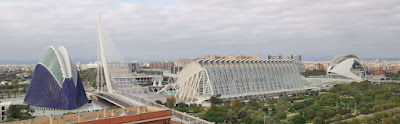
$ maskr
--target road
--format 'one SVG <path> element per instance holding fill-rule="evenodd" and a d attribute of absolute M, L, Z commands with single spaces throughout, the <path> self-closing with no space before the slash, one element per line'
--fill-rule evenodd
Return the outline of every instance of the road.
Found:
<path fill-rule="evenodd" d="M 114 96 L 111 96 L 107 93 L 101 93 L 91 92 L 87 92 L 87 94 L 91 94 L 99 97 L 100 98 L 101 98 L 120 107 L 126 108 L 129 107 L 134 107 L 134 106 L 124 101 L 118 99 Z"/>

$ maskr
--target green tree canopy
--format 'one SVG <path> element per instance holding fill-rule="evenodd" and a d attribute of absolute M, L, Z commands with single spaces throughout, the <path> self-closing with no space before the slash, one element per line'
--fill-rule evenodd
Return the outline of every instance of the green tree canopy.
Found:
<path fill-rule="evenodd" d="M 293 116 L 293 118 L 291 120 L 292 123 L 295 124 L 305 124 L 306 123 L 306 119 L 302 116 L 300 115 L 297 115 Z"/>
<path fill-rule="evenodd" d="M 32 114 L 34 113 L 34 109 L 32 109 L 25 105 L 10 105 L 8 109 L 6 115 L 7 113 L 7 116 L 12 118 L 16 118 L 20 120 L 22 120 L 32 118 Z"/>

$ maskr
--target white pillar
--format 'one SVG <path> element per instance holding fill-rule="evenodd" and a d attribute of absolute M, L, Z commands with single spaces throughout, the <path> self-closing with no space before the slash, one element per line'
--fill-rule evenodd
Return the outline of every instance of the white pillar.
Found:
<path fill-rule="evenodd" d="M 107 62 L 104 51 L 103 44 L 103 39 L 102 35 L 103 31 L 102 33 L 101 20 L 100 15 L 99 13 L 98 24 L 98 35 L 100 44 L 100 48 L 102 64 L 104 69 L 105 79 L 107 87 L 107 89 L 109 93 L 113 93 L 113 92 L 110 79 L 108 69 Z"/>

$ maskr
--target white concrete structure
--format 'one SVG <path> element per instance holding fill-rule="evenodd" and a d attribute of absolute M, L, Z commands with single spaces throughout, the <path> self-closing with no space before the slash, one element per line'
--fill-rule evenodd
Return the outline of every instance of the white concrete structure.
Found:
<path fill-rule="evenodd" d="M 208 99 L 213 95 L 221 94 L 221 98 L 230 98 L 243 97 L 247 94 L 252 95 L 275 93 L 282 91 L 285 92 L 295 89 L 302 89 L 307 87 L 310 83 L 299 73 L 305 71 L 305 67 L 300 60 L 286 59 L 270 59 L 268 60 L 200 60 L 193 62 L 185 67 L 179 74 L 177 78 L 177 85 L 180 87 L 175 96 L 181 101 L 200 102 Z"/>
<path fill-rule="evenodd" d="M 360 61 L 355 55 L 347 55 L 345 56 L 339 55 L 334 57 L 330 65 L 327 70 L 327 76 L 330 78 L 348 78 L 353 79 L 357 81 L 361 81 L 364 80 L 366 74 L 365 70 Z"/>
<path fill-rule="evenodd" d="M 112 87 L 109 73 L 108 68 L 107 62 L 104 50 L 103 39 L 103 34 L 102 30 L 100 14 L 99 13 L 98 22 L 98 31 L 99 43 L 100 51 L 102 66 L 104 69 L 104 75 L 106 83 L 107 89 L 109 93 L 113 93 L 113 91 Z"/>
<path fill-rule="evenodd" d="M 0 117 L 1 121 L 3 121 L 7 119 L 6 112 L 6 111 L 11 104 L 11 102 L 0 102 L 0 107 L 1 109 L 0 110 L 1 114 L 0 112 Z"/>

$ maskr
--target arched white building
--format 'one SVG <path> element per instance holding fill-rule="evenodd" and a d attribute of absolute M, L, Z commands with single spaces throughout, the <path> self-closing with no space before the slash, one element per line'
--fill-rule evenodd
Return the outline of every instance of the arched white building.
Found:
<path fill-rule="evenodd" d="M 273 59 L 271 60 L 200 60 L 193 62 L 187 66 L 178 74 L 177 83 L 179 89 L 175 95 L 180 101 L 203 101 L 208 99 L 213 95 L 221 94 L 221 98 L 233 98 L 246 96 L 250 96 L 280 92 L 285 92 L 295 90 L 304 90 L 310 83 L 299 73 L 305 71 L 305 67 L 300 60 L 286 59 Z"/>
<path fill-rule="evenodd" d="M 358 81 L 362 81 L 366 77 L 366 73 L 364 68 L 357 56 L 353 55 L 349 55 L 343 56 L 344 55 L 339 55 L 334 57 L 330 65 L 327 70 L 327 76 L 331 78 L 346 78 L 353 79 Z"/>

